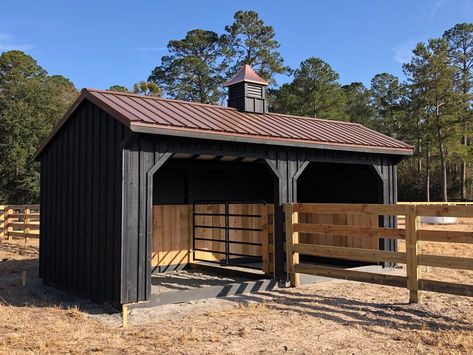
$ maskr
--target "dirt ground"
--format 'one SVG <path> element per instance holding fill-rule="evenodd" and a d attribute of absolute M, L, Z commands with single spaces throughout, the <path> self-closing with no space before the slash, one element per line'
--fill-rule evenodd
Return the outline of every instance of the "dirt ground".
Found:
<path fill-rule="evenodd" d="M 106 308 L 65 296 L 43 286 L 37 278 L 38 243 L 19 241 L 0 241 L 0 353 L 10 354 L 33 353 L 148 353 L 211 354 L 215 353 L 244 354 L 268 353 L 329 354 L 473 354 L 473 298 L 425 293 L 423 304 L 407 304 L 408 290 L 344 281 L 331 281 L 289 289 L 268 291 L 242 297 L 203 300 L 181 304 L 161 306 L 159 312 L 152 313 L 152 317 L 139 317 L 134 309 L 130 315 L 130 326 L 125 329 L 120 328 L 121 316 Z M 459 244 L 425 243 L 423 251 L 430 253 L 473 257 L 473 244 Z M 423 277 L 473 284 L 472 272 L 430 268 Z M 28 279 L 26 288 L 21 286 L 21 270 L 27 270 Z M 464 230 L 473 230 L 473 225 L 463 223 L 454 227 Z M 438 226 L 423 226 L 427 228 L 453 228 Z"/>

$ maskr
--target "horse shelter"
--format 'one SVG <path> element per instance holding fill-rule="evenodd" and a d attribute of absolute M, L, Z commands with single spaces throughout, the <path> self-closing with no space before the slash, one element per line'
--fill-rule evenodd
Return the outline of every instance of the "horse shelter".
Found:
<path fill-rule="evenodd" d="M 414 152 L 411 146 L 355 123 L 293 116 L 268 112 L 266 100 L 266 82 L 246 64 L 227 85 L 229 90 L 228 107 L 84 88 L 80 96 L 37 151 L 36 156 L 41 164 L 40 276 L 45 283 L 93 300 L 118 305 L 149 300 L 152 294 L 152 275 L 176 272 L 196 265 L 215 266 L 224 274 L 236 269 L 254 270 L 280 284 L 286 283 L 284 240 L 284 219 L 283 204 L 289 202 L 360 203 L 397 203 L 396 164 Z M 394 251 L 395 245 L 389 238 L 369 244 L 361 237 L 354 246 Z M 382 223 L 387 226 L 395 224 L 394 219 L 376 220 L 356 221 L 365 225 Z M 343 241 L 334 239 L 324 241 L 335 246 Z M 354 223 L 345 219 L 340 224 Z"/>

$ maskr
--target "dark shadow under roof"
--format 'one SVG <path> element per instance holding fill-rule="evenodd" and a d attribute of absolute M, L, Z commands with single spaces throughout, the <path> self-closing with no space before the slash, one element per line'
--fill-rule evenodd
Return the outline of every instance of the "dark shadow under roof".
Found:
<path fill-rule="evenodd" d="M 229 141 L 323 149 L 358 151 L 384 154 L 413 155 L 414 148 L 410 145 L 355 123 L 271 113 L 262 114 L 241 112 L 233 108 L 146 96 L 118 92 L 89 89 L 83 89 L 80 96 L 48 137 L 37 150 L 37 157 L 81 102 L 86 98 L 121 122 L 135 132 Z"/>

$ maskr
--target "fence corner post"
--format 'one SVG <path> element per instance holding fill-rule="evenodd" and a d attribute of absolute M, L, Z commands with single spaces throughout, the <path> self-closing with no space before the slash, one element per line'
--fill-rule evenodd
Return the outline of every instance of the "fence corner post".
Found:
<path fill-rule="evenodd" d="M 286 268 L 288 273 L 290 277 L 290 287 L 296 287 L 300 286 L 300 277 L 299 273 L 296 273 L 294 269 L 294 265 L 299 263 L 299 253 L 294 252 L 294 245 L 299 242 L 299 233 L 293 231 L 293 225 L 298 222 L 298 212 L 294 210 L 294 204 L 288 202 L 285 206 L 285 213 L 286 235 Z"/>
<path fill-rule="evenodd" d="M 6 206 L 0 205 L 0 240 L 3 240 L 5 236 L 5 220 Z"/>
<path fill-rule="evenodd" d="M 23 216 L 24 216 L 23 220 L 24 224 L 24 232 L 23 230 L 24 235 L 24 239 L 25 243 L 27 243 L 30 232 L 30 212 L 30 207 L 25 206 Z"/>
<path fill-rule="evenodd" d="M 13 209 L 9 206 L 7 206 L 6 209 L 5 223 L 6 231 L 6 235 L 8 240 L 11 241 L 12 239 L 11 232 L 13 231 L 13 227 L 10 225 L 11 221 L 10 215 L 11 216 L 13 213 Z"/>
<path fill-rule="evenodd" d="M 407 263 L 406 261 L 407 275 L 407 286 L 409 290 L 409 303 L 421 303 L 421 292 L 419 289 L 419 280 L 421 276 L 421 271 L 418 265 L 418 256 L 420 252 L 420 246 L 418 242 L 417 233 L 419 222 L 419 218 L 417 215 L 416 205 L 407 206 L 406 220 L 405 224 L 406 226 L 406 255 Z"/>

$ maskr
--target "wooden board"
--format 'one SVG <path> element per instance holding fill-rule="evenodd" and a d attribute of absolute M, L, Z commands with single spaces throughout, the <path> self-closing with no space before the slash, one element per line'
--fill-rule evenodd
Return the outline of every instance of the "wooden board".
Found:
<path fill-rule="evenodd" d="M 192 262 L 192 241 L 193 235 L 192 212 L 192 205 L 155 205 L 153 209 L 153 234 L 152 267 L 165 267 L 169 265 L 182 265 Z M 253 215 L 256 217 L 245 217 L 229 216 L 229 226 L 235 228 L 243 228 L 262 229 L 262 231 L 251 231 L 231 230 L 229 236 L 232 241 L 260 243 L 263 246 L 250 245 L 230 244 L 230 253 L 261 256 L 263 260 L 262 270 L 270 274 L 274 269 L 274 244 L 272 239 L 274 234 L 273 217 L 273 207 L 262 204 L 229 204 L 229 214 Z M 195 247 L 201 249 L 210 251 L 195 251 L 195 258 L 210 261 L 217 261 L 222 259 L 225 255 L 213 251 L 219 251 L 224 252 L 225 244 L 218 241 L 225 239 L 224 229 L 210 228 L 210 226 L 221 227 L 225 226 L 225 217 L 219 214 L 225 214 L 225 204 L 199 204 L 195 206 L 195 213 L 204 213 L 210 215 L 195 215 L 195 226 L 205 226 L 201 228 L 196 228 L 195 233 L 196 238 L 205 238 L 211 240 L 195 240 Z"/>
<path fill-rule="evenodd" d="M 174 265 L 172 266 L 186 265 L 191 261 L 190 257 L 192 225 L 192 205 L 158 205 L 153 207 L 153 236 L 152 267 Z"/>
<path fill-rule="evenodd" d="M 299 222 L 320 225 L 348 226 L 369 227 L 378 227 L 378 216 L 374 215 L 348 214 L 320 213 L 299 213 Z M 349 237 L 330 233 L 325 233 L 300 233 L 300 242 L 308 244 L 318 244 L 322 245 L 346 247 L 372 249 L 379 249 L 379 241 L 375 238 L 371 238 L 357 235 Z"/>

